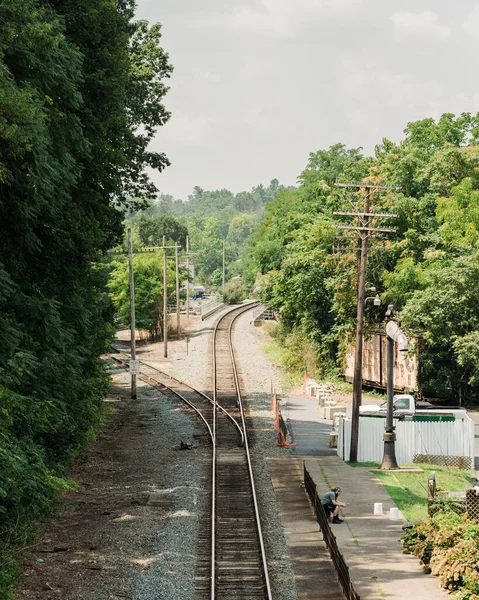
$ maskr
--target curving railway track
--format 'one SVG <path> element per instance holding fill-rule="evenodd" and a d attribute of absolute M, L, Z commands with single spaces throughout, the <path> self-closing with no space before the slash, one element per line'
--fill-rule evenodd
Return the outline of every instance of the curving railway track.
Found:
<path fill-rule="evenodd" d="M 251 303 L 231 310 L 221 316 L 216 323 L 212 338 L 212 398 L 142 361 L 139 378 L 178 397 L 194 410 L 203 423 L 211 446 L 211 461 L 208 480 L 204 484 L 210 488 L 211 510 L 202 516 L 197 555 L 197 567 L 195 585 L 197 600 L 231 600 L 236 598 L 243 600 L 272 599 L 259 510 L 256 494 L 243 406 L 232 338 L 234 323 L 239 316 L 257 304 Z M 112 354 L 114 359 L 128 366 L 124 358 Z"/>

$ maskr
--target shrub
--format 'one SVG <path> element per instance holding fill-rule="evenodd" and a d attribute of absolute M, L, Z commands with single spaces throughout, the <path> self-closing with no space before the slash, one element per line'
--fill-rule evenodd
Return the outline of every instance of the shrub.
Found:
<path fill-rule="evenodd" d="M 0 434 L 0 591 L 3 598 L 9 598 L 10 587 L 19 572 L 18 560 L 36 534 L 36 522 L 52 513 L 57 506 L 57 491 L 71 486 L 71 483 L 55 476 L 45 463 L 45 453 L 43 448 L 27 438 L 20 440 L 9 434 Z"/>
<path fill-rule="evenodd" d="M 427 571 L 439 577 L 441 585 L 451 591 L 458 592 L 454 597 L 458 600 L 479 600 L 479 527 L 479 523 L 467 519 L 466 515 L 459 515 L 453 508 L 445 507 L 433 515 L 421 521 L 405 533 L 403 540 L 404 552 L 412 554 L 419 558 Z"/>
<path fill-rule="evenodd" d="M 226 283 L 224 293 L 224 302 L 227 304 L 239 304 L 244 300 L 246 296 L 246 292 L 244 284 L 242 280 L 236 279 Z"/>

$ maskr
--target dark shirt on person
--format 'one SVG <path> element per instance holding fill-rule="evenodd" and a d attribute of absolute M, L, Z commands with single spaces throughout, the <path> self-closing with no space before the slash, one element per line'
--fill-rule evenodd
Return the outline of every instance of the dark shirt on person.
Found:
<path fill-rule="evenodd" d="M 321 501 L 322 505 L 331 505 L 334 503 L 332 502 L 336 500 L 336 493 L 333 491 L 331 491 L 326 493 L 323 497 Z"/>

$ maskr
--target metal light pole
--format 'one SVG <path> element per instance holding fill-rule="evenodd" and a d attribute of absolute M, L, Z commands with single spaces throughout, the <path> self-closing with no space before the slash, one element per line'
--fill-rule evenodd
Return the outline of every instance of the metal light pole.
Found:
<path fill-rule="evenodd" d="M 380 467 L 381 470 L 399 470 L 399 466 L 396 459 L 395 448 L 396 435 L 393 420 L 394 382 L 394 362 L 395 344 L 397 341 L 399 350 L 403 352 L 409 350 L 409 343 L 404 333 L 394 319 L 394 305 L 389 305 L 385 315 L 389 318 L 386 326 L 387 340 L 387 412 L 385 430 L 383 435 L 384 445 L 384 453 L 382 463 Z"/>

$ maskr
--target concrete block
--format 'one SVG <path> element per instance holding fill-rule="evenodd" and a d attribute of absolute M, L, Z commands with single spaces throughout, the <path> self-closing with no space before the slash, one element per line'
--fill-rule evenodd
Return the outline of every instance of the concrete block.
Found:
<path fill-rule="evenodd" d="M 333 420 L 335 416 L 339 415 L 341 413 L 345 413 L 346 411 L 346 406 L 339 406 L 335 405 L 333 406 L 325 406 L 324 408 L 324 412 L 325 416 L 323 417 L 324 419 Z"/>

